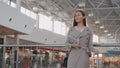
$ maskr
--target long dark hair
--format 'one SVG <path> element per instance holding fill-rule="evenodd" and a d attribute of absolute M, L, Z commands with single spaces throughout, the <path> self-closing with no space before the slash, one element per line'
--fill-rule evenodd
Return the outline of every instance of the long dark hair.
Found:
<path fill-rule="evenodd" d="M 84 17 L 85 15 L 84 11 L 80 10 L 76 10 L 75 13 L 77 12 L 81 12 L 81 13 Z M 75 15 L 74 13 L 74 18 L 73 27 L 78 25 L 78 24 L 75 20 Z M 86 26 L 86 18 L 84 18 L 83 21 L 83 25 Z"/>

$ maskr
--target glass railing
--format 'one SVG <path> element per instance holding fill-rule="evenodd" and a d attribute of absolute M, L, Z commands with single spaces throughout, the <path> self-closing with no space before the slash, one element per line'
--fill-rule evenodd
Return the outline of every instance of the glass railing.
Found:
<path fill-rule="evenodd" d="M 0 50 L 0 68 L 64 68 L 66 67 L 62 67 L 62 64 L 64 59 L 66 55 L 66 51 L 64 47 L 62 46 L 57 47 L 56 45 L 56 47 L 52 47 L 46 46 L 47 47 L 41 46 L 28 46 L 28 45 L 26 46 L 16 45 L 20 47 L 10 46 L 10 48 L 8 44 L 8 46 L 1 45 Z M 108 50 L 104 52 L 100 51 L 98 55 L 96 55 L 93 53 L 92 52 L 92 57 L 90 57 L 90 68 L 120 68 L 120 52 L 119 50 L 115 51 Z M 109 47 L 103 47 L 101 48 L 109 49 Z M 96 49 L 100 49 L 100 47 L 95 47 Z M 17 53 L 16 51 L 17 48 Z"/>

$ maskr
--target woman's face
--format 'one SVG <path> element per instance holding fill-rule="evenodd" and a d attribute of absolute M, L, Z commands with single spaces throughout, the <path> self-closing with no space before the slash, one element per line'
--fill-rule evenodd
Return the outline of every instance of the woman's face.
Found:
<path fill-rule="evenodd" d="M 74 18 L 77 23 L 81 23 L 85 17 L 86 16 L 83 16 L 81 12 L 76 12 Z"/>

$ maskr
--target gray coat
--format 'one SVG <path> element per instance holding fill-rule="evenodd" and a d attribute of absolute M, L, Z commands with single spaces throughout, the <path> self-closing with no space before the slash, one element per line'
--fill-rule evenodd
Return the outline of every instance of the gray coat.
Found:
<path fill-rule="evenodd" d="M 67 39 L 65 44 L 67 49 L 70 50 L 71 50 L 69 55 L 68 62 L 68 67 L 66 68 L 89 68 L 89 57 L 86 51 L 87 46 L 90 50 L 91 51 L 93 51 L 94 47 L 93 49 L 92 40 L 92 36 L 93 34 L 91 30 L 89 29 L 91 28 L 85 27 L 84 28 L 82 32 L 79 32 L 81 31 L 76 28 L 77 27 L 72 27 L 69 31 L 68 34 Z M 76 48 L 76 49 L 71 47 L 71 46 L 73 42 L 75 42 L 79 43 L 79 46 L 83 48 Z"/>

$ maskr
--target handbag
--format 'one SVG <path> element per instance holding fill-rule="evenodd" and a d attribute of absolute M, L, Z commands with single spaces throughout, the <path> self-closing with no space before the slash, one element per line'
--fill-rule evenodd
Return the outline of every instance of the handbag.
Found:
<path fill-rule="evenodd" d="M 63 63 L 62 62 L 62 67 L 67 67 L 68 57 L 65 57 Z"/>
<path fill-rule="evenodd" d="M 66 52 L 66 56 L 63 61 L 62 66 L 63 67 L 67 67 L 68 59 L 71 49 L 70 50 Z"/>

